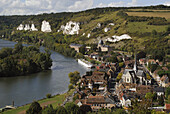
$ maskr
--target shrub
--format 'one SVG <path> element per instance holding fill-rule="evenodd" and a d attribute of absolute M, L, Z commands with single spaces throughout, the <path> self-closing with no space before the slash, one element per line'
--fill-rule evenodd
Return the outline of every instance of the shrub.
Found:
<path fill-rule="evenodd" d="M 69 84 L 68 88 L 70 89 L 68 90 L 74 89 L 74 86 L 71 84 Z"/>
<path fill-rule="evenodd" d="M 34 101 L 30 106 L 28 110 L 27 109 L 26 114 L 41 114 L 42 108 L 38 102 L 36 101 Z"/>
<path fill-rule="evenodd" d="M 51 94 L 47 94 L 46 96 L 47 98 L 51 98 L 53 96 Z"/>

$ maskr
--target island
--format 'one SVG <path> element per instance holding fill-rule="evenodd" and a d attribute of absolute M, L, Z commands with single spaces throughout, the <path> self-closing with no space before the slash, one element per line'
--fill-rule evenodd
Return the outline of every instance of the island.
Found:
<path fill-rule="evenodd" d="M 18 76 L 30 74 L 39 72 L 41 71 L 50 69 L 50 68 L 52 65 L 52 60 L 50 57 L 51 54 L 50 53 L 48 50 L 45 50 L 45 53 L 40 52 L 40 51 L 37 47 L 33 46 L 27 46 L 29 47 L 24 46 L 20 43 L 18 43 L 13 47 L 15 48 L 4 48 L 0 50 L 0 77 L 7 77 Z"/>

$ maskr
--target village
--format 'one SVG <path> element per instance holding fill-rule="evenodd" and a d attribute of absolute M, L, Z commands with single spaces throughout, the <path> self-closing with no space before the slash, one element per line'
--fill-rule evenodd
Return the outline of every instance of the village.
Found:
<path fill-rule="evenodd" d="M 85 58 L 78 60 L 78 64 L 79 63 L 86 67 L 87 67 L 92 69 L 82 76 L 77 85 L 76 91 L 74 94 L 73 100 L 79 107 L 83 105 L 89 105 L 93 111 L 98 111 L 102 109 L 109 109 L 122 108 L 127 111 L 134 110 L 135 101 L 142 105 L 141 103 L 151 103 L 147 107 L 147 109 L 153 109 L 156 111 L 161 111 L 169 113 L 170 111 L 170 105 L 166 100 L 170 98 L 166 95 L 170 85 L 169 80 L 169 74 L 167 73 L 169 70 L 166 66 L 168 63 L 168 61 L 160 62 L 151 58 L 150 58 L 141 52 L 137 53 L 137 51 L 130 55 L 130 54 L 120 51 L 113 50 L 112 48 L 104 44 L 104 40 L 100 40 L 96 48 L 97 51 L 91 52 L 93 53 L 88 54 L 84 54 Z M 82 49 L 83 45 L 77 44 L 70 44 L 70 47 L 75 49 L 79 53 Z M 88 53 L 91 47 L 87 46 L 86 45 L 85 50 Z"/>

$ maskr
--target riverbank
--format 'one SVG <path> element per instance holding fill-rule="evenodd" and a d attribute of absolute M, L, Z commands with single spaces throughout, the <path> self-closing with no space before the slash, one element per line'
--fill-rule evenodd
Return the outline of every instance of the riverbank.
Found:
<path fill-rule="evenodd" d="M 38 103 L 40 103 L 41 107 L 48 106 L 46 105 L 53 104 L 51 105 L 55 108 L 63 103 L 68 96 L 72 95 L 75 90 L 76 89 L 71 89 L 71 90 L 63 94 L 53 96 L 52 98 L 47 98 L 39 100 L 38 99 Z M 3 114 L 25 114 L 26 110 L 28 109 L 31 104 L 32 103 L 28 104 L 27 104 L 23 106 L 19 107 L 18 107 L 15 109 L 14 109 L 7 111 L 3 112 Z"/>

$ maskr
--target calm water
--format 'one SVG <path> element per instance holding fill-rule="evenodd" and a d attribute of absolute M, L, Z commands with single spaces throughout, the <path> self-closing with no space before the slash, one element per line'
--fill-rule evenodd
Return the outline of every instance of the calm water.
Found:
<path fill-rule="evenodd" d="M 71 58 L 65 57 L 62 55 L 53 51 L 51 51 L 51 57 L 53 61 L 53 66 L 52 64 L 51 70 L 38 73 L 27 76 L 23 76 L 8 78 L 0 78 L 0 107 L 4 107 L 3 106 L 12 104 L 12 101 L 14 101 L 16 106 L 20 106 L 38 99 L 44 98 L 48 93 L 52 94 L 52 95 L 66 92 L 68 89 L 69 81 L 68 74 L 69 72 L 73 72 L 76 70 L 83 74 L 87 71 L 87 69 L 80 65 L 75 60 Z M 0 49 L 4 47 L 12 47 L 17 43 L 8 41 L 2 40 L 0 39 Z M 42 46 L 40 50 L 43 50 Z"/>

